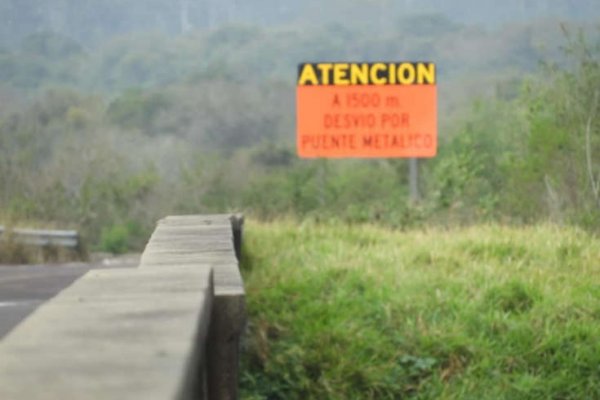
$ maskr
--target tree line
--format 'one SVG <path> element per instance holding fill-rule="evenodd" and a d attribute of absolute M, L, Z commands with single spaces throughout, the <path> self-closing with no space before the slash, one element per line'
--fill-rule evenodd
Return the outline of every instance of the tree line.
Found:
<path fill-rule="evenodd" d="M 66 225 L 79 229 L 93 247 L 116 251 L 142 246 L 156 219 L 170 213 L 245 211 L 262 219 L 290 215 L 340 219 L 350 223 L 378 221 L 399 228 L 421 224 L 462 224 L 493 220 L 517 223 L 547 221 L 574 224 L 592 229 L 599 227 L 600 135 L 598 129 L 599 45 L 597 31 L 552 28 L 548 25 L 516 25 L 510 30 L 476 31 L 434 15 L 411 21 L 430 22 L 437 29 L 419 33 L 401 24 L 382 37 L 370 38 L 343 26 L 325 26 L 306 34 L 290 29 L 238 26 L 180 37 L 149 34 L 123 35 L 91 49 L 60 35 L 31 35 L 16 48 L 0 53 L 0 212 L 5 220 Z M 438 60 L 440 71 L 440 143 L 438 157 L 421 163 L 423 201 L 416 205 L 409 202 L 407 160 L 299 160 L 294 151 L 294 99 L 296 62 L 312 59 L 388 59 L 389 51 L 412 58 Z M 541 51 L 535 42 L 553 35 L 565 43 L 564 51 Z"/>

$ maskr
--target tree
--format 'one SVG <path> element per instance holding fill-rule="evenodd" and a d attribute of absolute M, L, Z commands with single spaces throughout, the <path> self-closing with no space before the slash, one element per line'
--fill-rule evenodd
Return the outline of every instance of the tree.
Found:
<path fill-rule="evenodd" d="M 545 66 L 540 79 L 530 85 L 524 99 L 529 105 L 528 117 L 530 126 L 529 134 L 524 144 L 526 151 L 518 168 L 514 171 L 519 180 L 523 181 L 527 180 L 541 189 L 530 194 L 529 198 L 537 198 L 538 206 L 548 209 L 555 218 L 584 220 L 589 223 L 600 220 L 600 122 L 598 118 L 600 111 L 600 42 L 591 45 L 582 34 L 573 35 L 563 27 L 569 43 L 565 49 L 569 63 L 563 67 L 555 64 Z"/>

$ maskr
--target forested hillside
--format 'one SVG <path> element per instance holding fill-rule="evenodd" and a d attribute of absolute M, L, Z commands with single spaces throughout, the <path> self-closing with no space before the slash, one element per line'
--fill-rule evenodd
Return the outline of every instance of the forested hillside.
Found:
<path fill-rule="evenodd" d="M 286 213 L 356 221 L 379 221 L 398 227 L 420 224 L 462 224 L 491 219 L 517 223 L 544 220 L 578 224 L 594 230 L 600 221 L 599 43 L 594 1 L 518 2 L 458 2 L 424 1 L 278 2 L 264 0 L 247 3 L 204 1 L 0 1 L 0 12 L 5 22 L 0 27 L 0 217 L 7 222 L 72 226 L 82 231 L 91 245 L 116 252 L 141 245 L 156 218 L 169 213 L 242 210 L 265 219 Z M 295 155 L 295 76 L 297 63 L 314 60 L 418 60 L 436 61 L 439 70 L 440 144 L 438 157 L 421 161 L 421 203 L 408 202 L 406 160 L 299 160 Z"/>
<path fill-rule="evenodd" d="M 509 0 L 501 2 L 490 0 L 457 0 L 453 1 L 433 0 L 330 0 L 326 1 L 312 0 L 255 0 L 251 1 L 227 0 L 102 0 L 0 0 L 0 13 L 4 22 L 0 27 L 0 42 L 8 45 L 30 34 L 43 31 L 53 31 L 86 43 L 102 41 L 116 35 L 141 31 L 151 31 L 176 34 L 197 29 L 216 28 L 228 24 L 283 26 L 292 25 L 301 26 L 343 22 L 350 25 L 368 27 L 379 32 L 392 26 L 402 17 L 431 13 L 441 14 L 459 23 L 497 26 L 507 23 L 522 22 L 534 19 L 555 18 L 562 20 L 592 20 L 600 16 L 600 10 L 595 0 Z"/>

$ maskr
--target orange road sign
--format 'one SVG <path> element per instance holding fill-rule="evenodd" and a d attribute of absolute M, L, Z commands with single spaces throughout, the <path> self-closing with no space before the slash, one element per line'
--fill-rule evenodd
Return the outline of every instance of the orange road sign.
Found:
<path fill-rule="evenodd" d="M 437 146 L 437 93 L 435 67 L 433 63 L 405 63 L 328 63 L 300 64 L 298 70 L 297 103 L 297 146 L 299 157 L 350 158 L 435 157 Z"/>

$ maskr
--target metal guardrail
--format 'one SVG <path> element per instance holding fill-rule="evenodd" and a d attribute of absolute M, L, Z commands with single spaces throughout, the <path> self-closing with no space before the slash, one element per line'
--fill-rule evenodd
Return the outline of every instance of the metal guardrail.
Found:
<path fill-rule="evenodd" d="M 9 229 L 5 229 L 4 226 L 0 226 L 0 240 L 5 240 L 7 236 L 13 238 L 16 242 L 36 246 L 52 246 L 59 247 L 76 248 L 80 247 L 80 238 L 78 232 L 73 230 L 44 230 L 20 228 Z"/>

